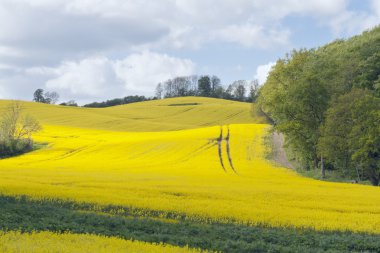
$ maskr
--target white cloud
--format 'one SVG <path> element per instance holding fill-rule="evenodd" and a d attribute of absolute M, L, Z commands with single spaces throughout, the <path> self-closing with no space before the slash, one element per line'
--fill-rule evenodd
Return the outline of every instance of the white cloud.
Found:
<path fill-rule="evenodd" d="M 262 65 L 258 66 L 256 70 L 256 74 L 255 74 L 254 78 L 257 79 L 260 85 L 264 84 L 266 82 L 268 75 L 272 68 L 276 63 L 274 62 L 269 62 L 269 63 Z"/>
<path fill-rule="evenodd" d="M 245 46 L 262 48 L 263 44 L 271 46 L 281 45 L 288 40 L 289 28 L 281 26 L 281 20 L 287 16 L 296 15 L 309 15 L 321 20 L 330 20 L 342 13 L 346 10 L 348 0 L 312 0 L 308 1 L 300 0 L 238 0 L 234 1 L 206 0 L 162 0 L 158 1 L 138 0 L 74 0 L 70 1 L 60 0 L 51 1 L 47 0 L 1 0 L 0 5 L 0 23 L 3 24 L 0 33 L 0 42 L 7 46 L 14 45 L 25 50 L 33 51 L 40 50 L 45 54 L 51 53 L 51 57 L 69 58 L 81 51 L 92 53 L 101 51 L 118 50 L 122 48 L 133 48 L 146 45 L 149 49 L 156 48 L 160 49 L 169 47 L 176 48 L 199 48 L 206 42 L 225 41 Z"/>
<path fill-rule="evenodd" d="M 281 0 L 237 0 L 233 1 L 225 0 L 162 0 L 158 1 L 140 0 L 74 0 L 70 1 L 62 0 L 0 0 L 0 22 L 3 26 L 0 30 L 0 45 L 8 47 L 13 46 L 16 51 L 25 53 L 25 57 L 14 61 L 25 61 L 30 66 L 30 61 L 37 65 L 56 64 L 64 59 L 80 59 L 97 53 L 108 54 L 120 51 L 130 52 L 136 49 L 154 50 L 183 49 L 198 49 L 207 43 L 229 42 L 248 48 L 269 48 L 286 45 L 291 41 L 291 29 L 282 24 L 283 19 L 290 16 L 311 16 L 337 33 L 345 32 L 349 27 L 346 23 L 353 24 L 351 30 L 357 32 L 372 26 L 377 21 L 375 16 L 371 15 L 367 18 L 360 14 L 347 11 L 349 0 Z M 378 0 L 372 0 L 373 9 L 380 11 Z M 359 25 L 354 23 L 364 23 Z"/>
<path fill-rule="evenodd" d="M 189 60 L 171 57 L 164 53 L 160 54 L 151 52 L 182 53 L 178 50 L 187 49 L 186 53 L 214 46 L 218 49 L 226 43 L 234 44 L 232 49 L 247 53 L 249 49 L 266 49 L 271 53 L 279 47 L 287 51 L 292 43 L 292 26 L 283 21 L 289 17 L 309 17 L 339 36 L 357 33 L 380 22 L 380 0 L 368 0 L 372 4 L 369 11 L 352 10 L 348 4 L 351 0 L 219 0 L 84 0 L 0 0 L 0 79 L 2 88 L 9 96 L 30 98 L 31 91 L 46 83 L 46 88 L 60 90 L 63 97 L 78 99 L 103 99 L 121 95 L 127 92 L 147 94 L 157 82 L 178 75 L 186 75 L 195 72 L 195 63 Z M 223 69 L 218 61 L 228 61 L 229 59 L 213 57 L 206 52 L 195 53 L 193 58 L 206 63 L 197 70 Z M 265 69 L 262 65 L 257 74 L 257 78 L 265 81 Z"/>
<path fill-rule="evenodd" d="M 138 53 L 134 53 L 123 59 L 117 60 L 112 60 L 104 56 L 96 56 L 83 59 L 79 61 L 66 61 L 56 68 L 46 67 L 35 67 L 27 69 L 25 73 L 31 76 L 45 76 L 47 79 L 45 87 L 49 90 L 55 90 L 62 94 L 62 98 L 67 99 L 74 97 L 82 99 L 91 98 L 97 98 L 102 99 L 114 97 L 120 97 L 129 94 L 141 93 L 146 94 L 153 94 L 155 87 L 158 83 L 177 76 L 194 74 L 195 69 L 195 65 L 191 60 L 177 58 L 167 55 L 148 51 Z"/>
<path fill-rule="evenodd" d="M 374 27 L 380 24 L 380 14 L 373 14 L 369 15 L 365 12 L 357 12 L 347 11 L 338 15 L 328 22 L 335 35 L 338 36 L 341 34 L 354 35 L 358 33 L 358 31 L 363 31 Z"/>
<path fill-rule="evenodd" d="M 115 66 L 116 73 L 119 78 L 124 81 L 125 86 L 128 90 L 132 90 L 148 92 L 152 92 L 158 83 L 177 76 L 190 75 L 194 73 L 195 69 L 195 65 L 191 60 L 172 57 L 165 54 L 160 54 L 148 51 L 143 51 L 145 52 L 133 54 L 122 60 L 116 61 Z"/>
<path fill-rule="evenodd" d="M 369 8 L 373 11 L 369 12 L 365 11 L 354 11 L 346 9 L 340 12 L 336 15 L 329 19 L 324 22 L 328 24 L 331 28 L 334 34 L 338 36 L 341 34 L 345 34 L 350 36 L 362 31 L 370 29 L 380 24 L 380 0 L 370 0 L 370 4 Z"/>
<path fill-rule="evenodd" d="M 24 57 L 14 57 L 13 61 L 29 66 L 36 65 L 56 64 L 64 59 L 71 59 L 87 57 L 94 54 L 122 51 L 127 51 L 133 46 L 156 41 L 169 32 L 169 28 L 156 20 L 143 15 L 144 6 L 140 5 L 140 10 L 133 14 L 134 10 L 119 1 L 98 1 L 100 8 L 104 7 L 103 14 L 90 10 L 98 5 L 92 1 L 50 1 L 40 0 L 36 1 L 28 0 L 0 0 L 0 22 L 3 26 L 0 30 L 0 47 L 5 48 L 13 48 L 15 52 L 24 52 Z M 76 4 L 90 11 L 80 11 L 70 6 Z M 115 2 L 110 9 L 99 2 Z M 118 12 L 125 15 L 111 16 L 111 10 Z M 127 7 L 118 9 L 117 4 Z M 10 50 L 1 50 L 9 53 Z"/>
<path fill-rule="evenodd" d="M 114 63 L 105 57 L 94 57 L 85 59 L 78 62 L 67 61 L 62 63 L 58 68 L 49 70 L 46 74 L 53 74 L 55 77 L 46 82 L 46 87 L 49 89 L 61 91 L 67 91 L 71 94 L 76 95 L 84 95 L 98 97 L 105 93 L 109 93 L 110 90 L 119 90 L 120 83 L 115 74 L 114 67 Z"/>
<path fill-rule="evenodd" d="M 216 36 L 226 41 L 230 42 L 234 42 L 242 45 L 248 48 L 269 48 L 275 45 L 282 44 L 288 44 L 289 40 L 290 31 L 286 30 L 269 30 L 265 31 L 264 27 L 260 26 L 255 26 L 246 24 L 241 26 L 229 26 L 217 32 Z"/>

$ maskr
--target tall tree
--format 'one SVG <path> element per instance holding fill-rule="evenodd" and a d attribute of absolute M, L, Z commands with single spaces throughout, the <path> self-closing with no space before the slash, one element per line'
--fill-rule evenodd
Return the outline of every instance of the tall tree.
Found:
<path fill-rule="evenodd" d="M 156 95 L 157 99 L 161 99 L 163 94 L 164 89 L 163 88 L 162 84 L 160 83 L 158 84 L 157 84 L 155 92 L 155 97 Z"/>
<path fill-rule="evenodd" d="M 212 89 L 211 85 L 211 81 L 209 76 L 205 75 L 206 76 L 202 76 L 198 81 L 198 91 L 200 95 L 206 97 L 210 97 Z"/>
<path fill-rule="evenodd" d="M 221 82 L 220 78 L 214 75 L 211 78 L 211 84 L 212 96 L 214 97 L 218 97 L 218 92 L 220 92 Z"/>
<path fill-rule="evenodd" d="M 44 97 L 45 97 L 44 99 L 44 103 L 51 104 L 55 104 L 57 103 L 59 98 L 59 94 L 57 92 L 51 91 L 53 92 L 46 92 Z"/>
<path fill-rule="evenodd" d="M 164 92 L 164 97 L 167 98 L 173 97 L 175 96 L 174 93 L 174 87 L 173 82 L 170 78 L 169 80 L 165 81 L 164 86 L 165 94 Z"/>
<path fill-rule="evenodd" d="M 234 97 L 239 101 L 244 101 L 245 97 L 246 89 L 244 85 L 243 84 L 239 84 L 239 86 L 238 84 L 234 91 Z"/>
<path fill-rule="evenodd" d="M 258 80 L 256 79 L 252 81 L 251 80 L 249 87 L 249 98 L 248 96 L 249 102 L 256 102 L 256 101 L 259 96 L 259 89 L 260 89 Z"/>
<path fill-rule="evenodd" d="M 284 59 L 279 60 L 271 72 L 266 83 L 262 89 L 259 101 L 263 111 L 273 119 L 275 123 L 275 128 L 286 135 L 288 144 L 297 152 L 301 162 L 307 166 L 317 166 L 319 159 L 317 149 L 317 145 L 319 137 L 319 127 L 324 119 L 324 113 L 328 107 L 329 95 L 325 86 L 321 83 L 319 78 L 316 64 L 310 60 L 313 56 L 313 51 L 303 50 L 295 51 Z"/>
<path fill-rule="evenodd" d="M 349 136 L 350 142 L 350 148 L 352 151 L 352 157 L 353 161 L 359 164 L 363 170 L 366 176 L 374 186 L 378 186 L 380 182 L 380 99 L 375 97 L 372 94 L 366 93 L 362 99 L 357 99 L 351 102 L 353 126 Z"/>
<path fill-rule="evenodd" d="M 37 89 L 34 93 L 33 97 L 33 101 L 43 103 L 45 103 L 44 92 L 44 90 L 42 89 Z"/>
<path fill-rule="evenodd" d="M 227 96 L 230 95 L 231 95 L 234 100 L 243 101 L 245 101 L 246 87 L 248 82 L 245 80 L 236 80 L 230 85 L 229 86 L 226 91 L 228 93 Z"/>
<path fill-rule="evenodd" d="M 354 90 L 351 92 L 341 96 L 335 100 L 325 113 L 325 123 L 320 127 L 321 136 L 318 141 L 318 151 L 320 156 L 324 157 L 326 162 L 330 163 L 334 168 L 339 170 L 344 175 L 353 178 L 357 178 L 360 182 L 361 176 L 357 167 L 352 160 L 352 150 L 350 147 L 350 142 L 349 137 L 353 127 L 352 106 L 359 100 L 365 96 L 366 92 L 362 90 Z"/>

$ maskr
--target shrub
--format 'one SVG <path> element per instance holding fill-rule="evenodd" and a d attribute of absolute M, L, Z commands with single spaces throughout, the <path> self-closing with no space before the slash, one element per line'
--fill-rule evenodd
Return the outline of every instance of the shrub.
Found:
<path fill-rule="evenodd" d="M 28 115 L 22 116 L 22 108 L 21 103 L 15 102 L 8 106 L 0 119 L 0 158 L 3 158 L 21 154 L 29 151 L 33 149 L 33 141 L 31 137 L 32 134 L 41 130 L 41 127 L 37 120 L 32 117 Z"/>

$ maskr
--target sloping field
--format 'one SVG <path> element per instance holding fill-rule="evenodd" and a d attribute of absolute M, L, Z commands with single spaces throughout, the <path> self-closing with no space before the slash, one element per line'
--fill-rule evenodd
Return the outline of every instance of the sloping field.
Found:
<path fill-rule="evenodd" d="M 26 112 L 31 114 L 39 120 L 43 125 L 54 125 L 118 131 L 132 131 L 137 132 L 181 130 L 209 126 L 239 123 L 265 123 L 265 118 L 256 115 L 251 112 L 252 106 L 251 104 L 218 99 L 204 98 L 185 97 L 183 98 L 173 98 L 162 100 L 157 100 L 130 104 L 105 108 L 81 108 L 75 107 L 55 106 L 38 103 L 24 102 L 23 105 Z M 0 111 L 5 109 L 10 101 L 0 100 Z"/>
<path fill-rule="evenodd" d="M 223 171 L 218 154 L 217 138 L 220 132 L 219 127 L 214 127 L 172 132 L 144 133 L 125 133 L 62 127 L 45 126 L 45 130 L 36 137 L 36 141 L 49 143 L 48 147 L 20 157 L 2 160 L 0 164 L 0 190 L 5 195 L 26 195 L 38 198 L 58 198 L 95 203 L 103 205 L 111 204 L 148 210 L 183 213 L 191 219 L 204 221 L 211 220 L 223 222 L 233 221 L 252 224 L 264 223 L 276 226 L 289 226 L 310 227 L 318 229 L 345 230 L 380 233 L 380 200 L 379 189 L 373 187 L 315 181 L 300 177 L 290 171 L 275 167 L 269 162 L 263 159 L 263 147 L 261 139 L 268 125 L 231 125 L 231 156 L 234 167 L 238 174 L 234 173 L 228 161 L 227 154 L 223 152 L 223 161 L 227 172 Z"/>
<path fill-rule="evenodd" d="M 369 186 L 322 182 L 301 177 L 289 170 L 277 167 L 265 158 L 263 138 L 270 126 L 263 123 L 264 119 L 256 116 L 251 118 L 249 104 L 202 98 L 180 98 L 140 103 L 103 109 L 72 108 L 26 103 L 24 107 L 44 124 L 44 130 L 34 137 L 37 142 L 46 143 L 45 147 L 25 155 L 8 159 L 0 160 L 0 194 L 12 197 L 25 196 L 36 205 L 46 202 L 77 208 L 87 206 L 81 212 L 101 213 L 105 217 L 119 215 L 153 219 L 171 226 L 183 221 L 201 224 L 232 224 L 236 226 L 311 229 L 318 231 L 342 231 L 361 232 L 375 235 L 380 233 L 380 189 Z M 174 242 L 178 245 L 186 245 L 186 242 Z M 7 102 L 3 100 L 0 104 L 3 108 Z M 209 246 L 195 243 L 205 249 Z M 49 226 L 49 230 L 58 230 L 53 226 Z"/>

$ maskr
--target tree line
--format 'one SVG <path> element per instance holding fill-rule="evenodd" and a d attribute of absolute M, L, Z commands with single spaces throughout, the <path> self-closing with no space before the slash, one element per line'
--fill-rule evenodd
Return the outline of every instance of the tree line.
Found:
<path fill-rule="evenodd" d="M 379 185 L 380 179 L 380 26 L 359 36 L 344 40 L 337 40 L 321 48 L 295 50 L 278 61 L 270 73 L 266 82 L 260 91 L 259 104 L 262 111 L 274 121 L 275 129 L 285 134 L 287 145 L 294 154 L 295 160 L 306 169 L 317 168 L 321 169 L 321 174 L 324 178 L 327 170 L 333 170 L 345 177 L 349 177 L 358 180 L 368 180 L 374 185 Z"/>
<path fill-rule="evenodd" d="M 157 84 L 154 97 L 148 97 L 140 95 L 133 95 L 120 98 L 115 98 L 100 102 L 94 102 L 83 105 L 82 107 L 101 108 L 132 103 L 159 99 L 176 97 L 189 96 L 211 97 L 246 102 L 254 102 L 257 100 L 259 93 L 259 84 L 257 80 L 237 80 L 233 82 L 226 87 L 223 86 L 220 78 L 214 75 L 205 75 L 201 76 L 195 75 L 189 76 L 181 76 L 166 80 Z M 42 89 L 37 89 L 33 95 L 33 101 L 41 103 L 52 104 L 56 104 L 60 97 L 58 93 L 53 91 L 46 92 Z M 66 106 L 79 106 L 74 100 L 68 100 L 70 101 L 60 103 L 59 105 Z"/>
<path fill-rule="evenodd" d="M 120 105 L 138 102 L 147 101 L 154 99 L 156 98 L 152 98 L 146 97 L 144 96 L 135 95 L 131 96 L 127 96 L 123 98 L 119 98 L 111 99 L 106 101 L 100 102 L 94 102 L 87 104 L 83 105 L 83 107 L 102 108 L 107 107 Z"/>
<path fill-rule="evenodd" d="M 155 89 L 153 97 L 149 97 L 138 95 L 127 96 L 123 98 L 117 98 L 108 100 L 101 102 L 93 102 L 82 106 L 85 107 L 89 107 L 98 108 L 114 106 L 138 102 L 168 98 L 188 96 L 195 96 L 206 97 L 221 98 L 231 100 L 246 102 L 255 102 L 259 94 L 259 85 L 257 80 L 250 81 L 244 80 L 236 80 L 225 88 L 222 84 L 220 78 L 214 75 L 205 75 L 201 76 L 195 75 L 190 76 L 181 76 L 166 80 L 166 81 L 158 83 Z"/>
<path fill-rule="evenodd" d="M 259 85 L 257 80 L 248 81 L 246 80 L 239 80 L 235 81 L 226 87 L 223 86 L 220 78 L 214 75 L 213 76 L 207 75 L 200 76 L 196 75 L 192 75 L 190 76 L 182 76 L 173 78 L 160 83 L 156 86 L 155 95 L 156 99 L 166 98 L 188 96 L 195 96 L 219 98 L 247 102 L 252 102 L 257 100 L 259 89 Z"/>

